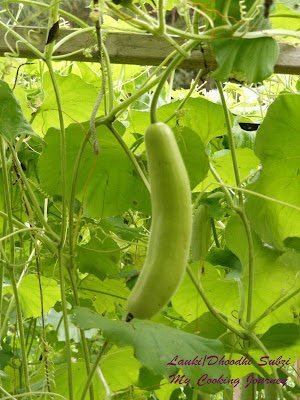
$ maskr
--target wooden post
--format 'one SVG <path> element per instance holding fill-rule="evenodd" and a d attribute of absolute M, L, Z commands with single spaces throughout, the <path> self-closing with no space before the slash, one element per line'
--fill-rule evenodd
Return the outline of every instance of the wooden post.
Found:
<path fill-rule="evenodd" d="M 241 384 L 237 386 L 234 389 L 234 391 L 233 400 L 240 400 L 241 390 Z"/>
<path fill-rule="evenodd" d="M 105 42 L 112 63 L 121 64 L 152 65 L 159 65 L 174 49 L 167 41 L 160 37 L 147 34 L 111 32 L 104 32 Z M 98 55 L 96 48 L 96 39 L 93 32 L 83 32 L 64 43 L 55 51 L 54 56 L 58 56 L 60 60 L 67 60 L 91 62 L 99 62 Z M 280 44 L 280 54 L 277 62 L 275 66 L 275 73 L 292 74 L 300 74 L 300 47 L 293 46 L 286 44 Z M 16 57 L 23 58 L 37 58 L 24 44 L 17 40 L 10 34 L 5 35 L 4 29 L 0 29 L 0 56 L 6 53 L 11 53 L 11 48 L 16 50 Z M 210 71 L 216 68 L 216 62 L 212 54 L 208 48 L 204 47 L 204 52 L 199 48 L 194 50 L 189 59 L 183 61 L 180 67 L 194 69 L 199 69 L 204 67 L 204 56 L 205 58 L 205 64 Z M 32 27 L 14 27 L 13 30 L 30 42 L 43 53 L 44 50 L 47 33 L 46 28 Z M 57 43 L 63 38 L 72 33 L 77 31 L 73 29 L 60 29 L 60 31 Z M 179 44 L 183 43 L 183 38 L 173 37 Z"/>

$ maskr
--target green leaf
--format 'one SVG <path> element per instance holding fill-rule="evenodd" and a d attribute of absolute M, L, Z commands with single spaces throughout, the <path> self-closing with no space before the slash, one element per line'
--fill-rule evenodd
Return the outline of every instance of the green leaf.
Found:
<path fill-rule="evenodd" d="M 6 82 L 0 80 L 0 135 L 3 135 L 6 139 L 11 140 L 20 135 L 36 135 L 32 129 L 30 125 L 25 118 L 23 114 L 19 103 L 9 86 Z"/>
<path fill-rule="evenodd" d="M 179 148 L 187 170 L 191 184 L 191 188 L 193 188 L 206 177 L 209 167 L 208 158 L 206 154 L 204 146 L 202 141 L 197 133 L 190 129 L 185 127 L 180 128 L 174 128 L 173 130 L 175 134 Z"/>
<path fill-rule="evenodd" d="M 126 129 L 126 133 L 137 134 L 144 135 L 145 130 L 146 130 L 150 123 L 149 113 L 144 111 L 141 111 L 133 109 L 134 110 L 130 110 L 129 117 L 129 121 L 130 123 L 128 128 Z"/>
<path fill-rule="evenodd" d="M 216 0 L 203 0 L 200 2 L 198 2 L 193 5 L 196 6 L 203 12 L 210 17 L 214 19 L 217 15 L 218 14 L 217 11 Z"/>
<path fill-rule="evenodd" d="M 284 245 L 288 248 L 292 248 L 296 250 L 300 253 L 300 237 L 286 237 L 288 238 L 284 239 Z"/>
<path fill-rule="evenodd" d="M 100 370 L 107 385 L 112 392 L 126 389 L 128 387 L 136 383 L 140 365 L 133 355 L 132 349 L 128 348 L 116 349 L 118 348 L 113 348 L 101 358 L 99 365 Z M 73 382 L 77 383 L 73 385 L 74 395 L 74 399 L 80 399 L 84 387 L 87 379 L 85 363 L 80 360 L 72 364 Z M 67 366 L 64 364 L 58 367 L 55 372 L 55 391 L 64 396 L 68 397 L 68 375 Z M 101 380 L 97 374 L 94 374 L 93 385 L 96 399 L 105 399 L 105 392 L 103 384 Z"/>
<path fill-rule="evenodd" d="M 119 280 L 109 279 L 102 281 L 98 279 L 93 275 L 89 275 L 80 282 L 79 289 L 79 297 L 89 299 L 91 300 L 96 311 L 100 314 L 104 312 L 108 312 L 115 311 L 116 305 L 120 304 L 124 306 L 126 302 L 130 292 L 123 282 Z"/>
<path fill-rule="evenodd" d="M 206 259 L 211 265 L 216 266 L 220 266 L 225 267 L 231 270 L 230 274 L 234 274 L 239 277 L 241 270 L 241 265 L 240 261 L 232 252 L 227 249 L 223 249 L 215 247 L 213 247 L 210 251 Z"/>
<path fill-rule="evenodd" d="M 272 38 L 259 38 L 255 39 L 221 39 L 213 41 L 213 50 L 218 66 L 212 75 L 216 79 L 222 81 L 228 80 L 230 78 L 249 83 L 257 83 L 269 77 L 273 72 L 274 66 L 278 58 L 279 52 L 279 47 L 276 41 Z"/>
<path fill-rule="evenodd" d="M 276 5 L 276 9 L 277 11 L 277 7 L 281 4 L 286 6 L 290 9 L 293 10 L 299 14 L 300 12 L 300 7 L 299 0 L 281 0 L 280 4 L 277 4 Z"/>
<path fill-rule="evenodd" d="M 209 158 L 214 167 L 217 171 L 222 180 L 222 182 L 228 185 L 236 186 L 234 171 L 232 163 L 232 158 L 229 150 L 222 150 L 215 153 Z M 253 151 L 248 148 L 237 148 L 236 151 L 236 155 L 238 167 L 239 174 L 241 181 L 245 180 L 258 168 L 259 164 L 259 159 L 255 155 Z M 210 191 L 220 187 L 218 184 L 211 184 L 217 181 L 210 171 L 207 178 L 193 190 L 195 191 L 200 191 L 209 188 Z"/>
<path fill-rule="evenodd" d="M 270 327 L 260 338 L 261 341 L 268 350 L 268 355 L 263 352 L 254 341 L 250 344 L 249 353 L 268 373 L 272 372 L 269 365 L 273 365 L 279 369 L 282 365 L 288 366 L 292 366 L 296 360 L 300 355 L 300 333 L 299 324 L 294 324 L 290 323 L 288 324 L 280 323 Z"/>
<path fill-rule="evenodd" d="M 111 217 L 102 219 L 101 222 L 101 228 L 103 228 L 106 232 L 110 233 L 112 232 L 120 238 L 126 241 L 131 241 L 140 239 L 142 237 L 143 229 L 142 227 L 133 227 L 128 225 L 124 222 L 124 218 L 120 217 L 121 216 L 117 216 L 115 217 Z"/>
<path fill-rule="evenodd" d="M 178 0 L 167 0 L 166 3 L 165 9 L 169 11 L 176 7 L 178 3 Z M 150 1 L 149 3 L 151 4 Z"/>
<path fill-rule="evenodd" d="M 228 12 L 228 18 L 231 23 L 236 23 L 240 20 L 241 16 L 240 10 L 240 6 L 238 1 L 232 1 L 231 0 L 230 5 Z M 218 25 L 224 25 L 224 15 L 223 11 L 227 5 L 227 1 L 225 0 L 215 0 L 215 7 L 214 7 L 216 11 L 215 16 L 216 14 L 216 21 Z M 244 0 L 243 3 L 245 3 L 246 9 L 247 10 L 251 9 L 250 8 L 253 4 L 255 0 Z M 208 1 L 210 0 L 206 0 L 206 2 Z"/>
<path fill-rule="evenodd" d="M 160 120 L 165 120 L 175 113 L 175 117 L 169 122 L 170 126 L 174 125 L 176 120 L 176 126 L 181 127 L 186 127 L 191 129 L 199 135 L 205 145 L 214 137 L 222 135 L 226 133 L 226 126 L 223 109 L 221 105 L 200 97 L 201 98 L 189 98 L 184 105 L 178 112 L 177 109 L 181 102 L 177 101 L 171 103 L 163 106 L 158 109 L 158 116 Z"/>
<path fill-rule="evenodd" d="M 300 9 L 299 1 L 292 0 L 290 1 L 285 1 L 283 5 L 282 1 L 276 4 L 275 12 L 272 12 L 272 16 L 271 20 L 273 29 L 285 29 L 297 31 L 299 29 Z M 289 43 L 299 43 L 299 39 L 290 37 L 288 38 L 282 38 Z M 298 10 L 294 6 L 298 4 Z"/>
<path fill-rule="evenodd" d="M 298 342 L 300 345 L 300 327 L 295 324 L 276 324 L 269 329 L 260 339 L 265 346 L 269 349 L 274 348 L 283 348 L 288 347 Z"/>
<path fill-rule="evenodd" d="M 158 386 L 159 387 L 160 382 L 162 378 L 161 376 L 157 375 L 150 371 L 145 367 L 142 367 L 140 370 L 138 386 L 145 389 L 146 390 L 154 390 L 152 389 Z"/>
<path fill-rule="evenodd" d="M 247 189 L 296 206 L 300 207 L 300 118 L 299 114 L 300 104 L 300 95 L 286 94 L 278 97 L 269 108 L 266 116 L 257 133 L 255 145 L 255 153 L 260 158 L 262 165 L 262 170 L 253 183 L 248 185 Z M 246 211 L 249 219 L 254 229 L 263 241 L 280 250 L 285 250 L 284 240 L 289 237 L 300 237 L 300 211 L 253 195 L 247 195 Z"/>
<path fill-rule="evenodd" d="M 253 319 L 257 318 L 268 308 L 281 299 L 300 287 L 299 267 L 300 261 L 300 254 L 291 250 L 283 254 L 280 252 L 263 244 L 255 234 L 253 234 L 253 258 L 255 275 L 254 280 L 253 305 Z M 248 244 L 245 229 L 240 218 L 236 215 L 230 218 L 227 224 L 225 232 L 226 245 L 241 261 L 243 269 L 243 280 L 245 288 L 248 288 Z M 258 323 L 257 328 L 258 332 L 263 332 L 271 326 L 278 323 L 294 323 L 300 310 L 300 295 L 296 295 L 271 313 Z M 269 281 L 271 276 L 272 282 Z M 245 294 L 247 297 L 247 289 Z"/>
<path fill-rule="evenodd" d="M 212 162 L 217 171 L 225 184 L 234 185 L 235 187 L 235 178 L 230 151 L 225 150 L 214 153 L 212 157 Z M 251 150 L 247 148 L 236 149 L 236 154 L 239 174 L 242 181 L 247 179 L 251 172 L 257 169 L 259 164 L 259 160 Z M 210 180 L 214 180 L 215 182 L 215 177 Z"/>
<path fill-rule="evenodd" d="M 174 122 L 173 120 L 169 122 L 176 137 L 177 142 L 187 170 L 192 188 L 206 177 L 208 170 L 208 160 L 202 138 L 199 135 L 198 131 L 193 130 L 190 126 L 183 124 L 187 121 L 182 120 L 183 125 L 180 124 L 175 127 L 171 126 Z M 132 110 L 131 115 L 132 121 L 130 127 L 127 129 L 126 134 L 131 133 L 139 133 L 143 134 L 149 123 L 149 115 L 148 113 Z M 159 109 L 163 114 L 167 109 L 169 112 L 169 106 L 173 108 L 175 103 L 170 104 Z M 144 145 L 140 147 L 144 150 Z M 164 111 L 161 110 L 165 107 Z M 213 103 L 207 102 L 213 104 Z"/>
<path fill-rule="evenodd" d="M 3 370 L 8 365 L 9 365 L 11 359 L 13 358 L 14 354 L 13 350 L 10 344 L 9 345 L 9 340 L 7 336 L 7 342 L 3 341 L 1 341 L 0 360 L 0 369 Z"/>
<path fill-rule="evenodd" d="M 211 304 L 224 313 L 230 315 L 239 307 L 239 296 L 237 282 L 226 279 L 224 271 L 220 271 L 216 268 L 205 262 L 204 267 L 204 272 L 201 276 L 201 284 Z M 174 308 L 186 321 L 191 322 L 200 317 L 203 313 L 207 312 L 207 308 L 190 278 L 187 273 L 184 279 L 178 290 L 172 300 L 172 304 Z M 195 275 L 199 273 L 199 263 L 191 265 Z"/>
<path fill-rule="evenodd" d="M 123 389 L 137 382 L 140 364 L 134 356 L 132 348 L 128 347 L 120 348 L 113 347 L 107 354 L 106 353 L 100 363 L 100 367 L 105 378 L 111 390 L 116 391 Z"/>
<path fill-rule="evenodd" d="M 92 85 L 85 82 L 77 75 L 73 74 L 69 74 L 66 76 L 55 74 L 56 79 L 61 99 L 63 115 L 65 127 L 75 122 L 81 122 L 89 120 L 97 97 L 97 89 Z M 38 131 L 44 135 L 50 127 L 55 128 L 60 128 L 57 102 L 52 82 L 50 78 L 50 74 L 47 71 L 43 76 L 43 88 L 45 95 L 44 100 L 34 120 L 33 127 Z M 103 110 L 102 106 L 99 111 Z"/>
<path fill-rule="evenodd" d="M 139 209 L 143 211 L 150 211 L 150 197 L 131 162 L 117 141 L 105 126 L 100 126 L 96 130 L 101 152 L 97 158 L 93 152 L 91 143 L 87 145 L 83 153 L 81 164 L 79 170 L 76 191 L 76 198 L 82 203 L 84 214 L 97 219 L 107 216 L 113 216 L 121 214 L 129 208 Z M 60 146 L 60 132 L 54 129 L 49 129 L 45 138 L 47 146 L 40 157 L 38 167 L 41 186 L 51 195 L 61 195 L 61 184 L 60 155 L 58 150 Z M 66 178 L 68 196 L 70 194 L 75 161 L 88 127 L 87 123 L 80 125 L 72 124 L 66 130 L 67 163 Z"/>
<path fill-rule="evenodd" d="M 160 400 L 170 400 L 172 393 L 174 390 L 174 384 L 170 384 L 168 380 L 163 380 L 161 383 L 160 388 L 157 390 L 155 390 L 156 397 Z"/>
<path fill-rule="evenodd" d="M 224 333 L 226 332 L 226 328 L 209 312 L 206 312 L 199 317 L 195 320 L 191 322 L 184 327 L 184 331 L 198 335 L 205 338 L 216 339 Z"/>
<path fill-rule="evenodd" d="M 29 274 L 23 278 L 18 288 L 19 297 L 25 319 L 31 317 L 36 318 L 42 315 L 41 307 L 41 297 L 39 283 L 37 276 L 32 274 Z M 45 314 L 54 306 L 56 302 L 60 300 L 60 289 L 58 284 L 55 280 L 41 276 L 42 291 L 43 297 L 43 310 Z M 4 288 L 4 292 L 13 293 L 11 285 Z"/>
<path fill-rule="evenodd" d="M 106 276 L 111 275 L 118 272 L 119 268 L 120 254 L 120 249 L 116 242 L 110 238 L 101 234 L 98 230 L 97 236 L 92 238 L 87 244 L 81 246 L 77 246 L 77 255 L 78 267 L 81 272 L 86 273 L 91 273 L 100 279 L 104 279 Z"/>
<path fill-rule="evenodd" d="M 110 342 L 120 346 L 133 346 L 135 354 L 139 361 L 153 373 L 167 377 L 181 368 L 186 376 L 190 378 L 194 382 L 203 374 L 208 373 L 210 377 L 217 377 L 223 374 L 228 376 L 228 367 L 212 365 L 208 367 L 199 365 L 195 366 L 179 366 L 173 361 L 177 366 L 172 365 L 172 361 L 177 354 L 178 360 L 182 359 L 186 360 L 203 357 L 207 354 L 221 356 L 223 351 L 222 346 L 219 341 L 210 339 L 203 338 L 193 335 L 162 325 L 154 323 L 150 321 L 134 320 L 129 323 L 122 321 L 113 321 L 94 313 L 88 309 L 76 308 L 74 317 L 77 324 L 83 329 L 97 328 L 102 330 L 103 334 Z M 222 385 L 211 385 L 207 388 L 212 394 L 222 389 Z"/>

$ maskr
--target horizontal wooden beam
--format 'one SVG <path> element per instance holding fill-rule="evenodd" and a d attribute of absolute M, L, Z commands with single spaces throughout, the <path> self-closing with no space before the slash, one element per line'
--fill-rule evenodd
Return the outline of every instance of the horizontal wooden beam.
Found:
<path fill-rule="evenodd" d="M 145 34 L 122 33 L 118 32 L 104 33 L 106 46 L 112 63 L 121 64 L 154 65 L 158 65 L 173 51 L 173 47 L 163 38 Z M 54 54 L 61 60 L 67 60 L 93 62 L 98 61 L 96 46 L 96 39 L 94 33 L 90 32 L 82 32 L 78 35 L 74 36 L 61 45 Z M 286 44 L 280 43 L 280 55 L 275 68 L 275 73 L 290 74 L 300 74 L 300 47 L 296 47 Z M 16 50 L 16 56 L 22 58 L 36 58 L 35 56 L 27 46 L 16 39 L 11 33 L 5 34 L 5 32 L 0 30 L 0 55 L 11 53 L 11 49 Z M 39 50 L 43 53 L 45 45 L 47 33 L 46 28 L 20 27 L 13 28 L 17 33 L 30 42 Z M 206 48 L 203 53 L 200 48 L 193 51 L 189 59 L 184 61 L 180 67 L 198 69 L 204 67 L 204 56 L 207 67 L 212 70 L 216 67 L 216 63 L 211 53 Z M 59 37 L 56 42 L 77 31 L 68 29 L 60 29 Z M 180 44 L 182 39 L 176 39 Z"/>

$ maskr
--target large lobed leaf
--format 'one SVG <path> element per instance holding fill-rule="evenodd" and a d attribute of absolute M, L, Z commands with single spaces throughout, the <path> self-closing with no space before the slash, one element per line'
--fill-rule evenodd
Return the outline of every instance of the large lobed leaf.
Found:
<path fill-rule="evenodd" d="M 218 80 L 227 80 L 230 78 L 249 83 L 257 83 L 269 77 L 273 72 L 273 70 L 279 55 L 279 47 L 276 41 L 272 38 L 260 38 L 256 39 L 221 39 L 213 41 L 213 49 L 218 65 L 217 69 L 213 72 L 213 77 Z"/>
<path fill-rule="evenodd" d="M 223 353 L 223 348 L 221 344 L 218 340 L 208 339 L 194 335 L 169 327 L 149 321 L 144 321 L 135 319 L 129 323 L 122 321 L 114 321 L 96 314 L 88 309 L 80 308 L 76 308 L 74 318 L 77 324 L 83 329 L 97 328 L 102 330 L 104 336 L 112 343 L 120 347 L 127 346 L 133 346 L 136 358 L 146 367 L 155 374 L 167 377 L 181 369 L 186 376 L 191 379 L 194 384 L 200 376 L 206 373 L 211 377 L 229 376 L 228 371 L 228 367 L 221 365 L 213 365 L 179 366 L 169 365 L 177 354 L 179 359 L 188 360 L 192 360 L 197 356 L 200 358 L 206 355 L 214 355 L 221 357 Z M 222 389 L 222 385 L 217 384 L 204 386 L 204 390 L 211 393 L 215 393 Z"/>
<path fill-rule="evenodd" d="M 258 131 L 255 146 L 255 153 L 261 159 L 262 169 L 258 177 L 248 188 L 253 191 L 290 204 L 300 208 L 300 116 L 299 112 L 300 106 L 300 95 L 286 94 L 278 97 L 269 108 L 266 116 Z M 263 240 L 270 245 L 280 250 L 286 250 L 285 239 L 289 244 L 289 238 L 300 238 L 300 211 L 278 203 L 249 194 L 246 206 L 247 214 L 254 229 Z"/>
<path fill-rule="evenodd" d="M 282 253 L 268 246 L 264 246 L 257 236 L 253 235 L 254 246 L 253 250 L 255 275 L 254 280 L 253 307 L 253 318 L 257 318 L 269 307 L 275 302 L 294 291 L 300 287 L 299 271 L 300 259 L 300 254 L 292 250 Z M 245 288 L 248 288 L 248 244 L 245 229 L 239 217 L 236 215 L 231 217 L 226 227 L 225 237 L 228 248 L 238 257 L 242 264 L 243 270 L 243 277 Z M 273 325 L 279 323 L 296 323 L 296 317 L 300 311 L 300 295 L 298 294 L 259 322 L 257 329 L 261 333 Z"/>
<path fill-rule="evenodd" d="M 97 91 L 96 87 L 83 81 L 79 76 L 71 73 L 65 76 L 58 74 L 54 74 L 59 88 L 64 121 L 65 126 L 75 122 L 79 123 L 90 119 L 92 110 L 97 98 Z M 57 103 L 55 94 L 49 72 L 46 72 L 43 76 L 43 85 L 44 99 L 42 104 L 37 113 L 32 126 L 39 132 L 44 135 L 50 127 L 56 128 L 60 128 Z"/>
<path fill-rule="evenodd" d="M 184 105 L 179 111 L 176 111 L 181 102 L 179 100 L 163 106 L 159 108 L 158 113 L 159 119 L 163 120 L 167 119 L 174 114 L 174 118 L 170 121 L 170 125 L 175 125 L 179 127 L 186 127 L 191 129 L 198 134 L 205 146 L 212 138 L 226 133 L 226 125 L 222 106 L 206 99 L 201 97 L 197 98 L 189 98 Z"/>
<path fill-rule="evenodd" d="M 41 296 L 39 282 L 37 275 L 29 274 L 23 278 L 18 288 L 19 299 L 22 307 L 24 317 L 29 318 L 31 317 L 36 318 L 42 315 L 41 304 Z M 40 278 L 42 287 L 43 299 L 43 310 L 45 315 L 56 302 L 60 300 L 60 289 L 58 284 L 55 280 L 41 276 Z M 13 294 L 13 290 L 11 286 L 6 286 L 4 289 L 4 293 L 9 293 Z"/>
<path fill-rule="evenodd" d="M 99 126 L 96 131 L 100 146 L 100 153 L 97 158 L 93 152 L 91 144 L 87 145 L 83 154 L 78 177 L 76 192 L 77 199 L 82 202 L 85 215 L 98 219 L 102 217 L 118 215 L 124 212 L 129 208 L 135 208 L 148 211 L 150 207 L 150 201 L 149 196 L 141 180 L 138 176 L 131 162 L 110 131 L 104 126 Z M 47 145 L 39 160 L 39 175 L 42 185 L 50 195 L 61 195 L 61 184 L 60 155 L 58 150 L 60 146 L 60 132 L 55 129 L 49 129 L 45 138 Z M 88 128 L 87 124 L 72 124 L 66 129 L 67 165 L 67 193 L 70 194 L 74 167 L 77 154 Z"/>

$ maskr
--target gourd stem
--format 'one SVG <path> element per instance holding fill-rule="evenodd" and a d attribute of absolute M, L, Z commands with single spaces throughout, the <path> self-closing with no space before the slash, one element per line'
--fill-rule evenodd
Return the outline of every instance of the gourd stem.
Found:
<path fill-rule="evenodd" d="M 185 57 L 181 54 L 177 54 L 168 66 L 164 72 L 163 72 L 155 91 L 152 98 L 150 112 L 150 117 L 151 123 L 155 123 L 158 121 L 156 111 L 157 111 L 157 107 L 160 94 L 168 78 L 172 71 L 176 69 L 178 67 Z M 190 51 L 193 47 L 197 46 L 196 45 L 195 41 L 190 41 L 186 44 L 185 51 Z"/>

